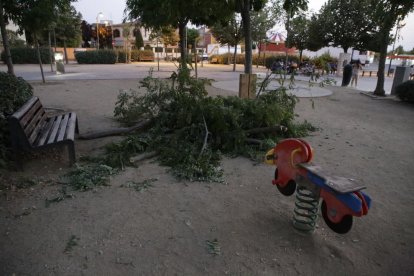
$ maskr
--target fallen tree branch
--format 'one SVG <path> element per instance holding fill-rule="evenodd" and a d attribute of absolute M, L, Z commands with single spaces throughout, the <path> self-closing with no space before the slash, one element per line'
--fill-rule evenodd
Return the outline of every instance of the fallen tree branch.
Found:
<path fill-rule="evenodd" d="M 132 131 L 141 130 L 146 128 L 152 124 L 154 122 L 151 120 L 144 120 L 130 127 L 117 128 L 109 129 L 101 131 L 83 134 L 78 137 L 80 139 L 89 140 L 94 139 L 111 136 L 115 136 L 132 132 Z"/>
<path fill-rule="evenodd" d="M 260 133 L 264 133 L 281 132 L 285 132 L 287 131 L 287 127 L 280 125 L 276 125 L 278 126 L 267 127 L 257 128 L 246 130 L 245 132 L 247 135 Z"/>
<path fill-rule="evenodd" d="M 251 144 L 261 145 L 263 142 L 263 140 L 251 138 L 246 138 L 245 141 L 246 143 Z"/>
<path fill-rule="evenodd" d="M 130 158 L 130 162 L 133 163 L 137 163 L 147 159 L 149 159 L 158 155 L 158 152 L 154 151 L 152 152 L 146 152 L 136 156 Z"/>
<path fill-rule="evenodd" d="M 206 149 L 208 140 L 209 132 L 205 119 L 204 114 L 203 116 L 203 120 L 205 128 L 206 133 L 204 138 L 204 142 L 201 150 L 199 156 L 200 157 L 204 151 Z"/>

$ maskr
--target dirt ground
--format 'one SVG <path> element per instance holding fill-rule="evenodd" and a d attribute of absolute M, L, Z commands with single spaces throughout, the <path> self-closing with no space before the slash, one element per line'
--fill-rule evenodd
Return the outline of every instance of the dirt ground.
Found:
<path fill-rule="evenodd" d="M 255 163 L 245 158 L 223 159 L 226 183 L 177 182 L 164 168 L 149 160 L 137 168 L 128 168 L 111 179 L 111 186 L 99 188 L 93 191 L 75 193 L 75 197 L 45 207 L 45 199 L 55 197 L 60 187 L 59 178 L 67 169 L 67 153 L 54 153 L 27 161 L 24 172 L 3 172 L 1 189 L 0 214 L 0 275 L 299 275 L 414 275 L 414 123 L 414 107 L 394 100 L 375 100 L 352 89 L 329 87 L 334 92 L 332 96 L 314 99 L 314 109 L 309 99 L 301 99 L 296 108 L 300 120 L 306 119 L 320 129 L 305 139 L 315 148 L 314 162 L 334 174 L 357 179 L 367 186 L 366 192 L 374 199 L 368 216 L 355 219 L 353 228 L 348 234 L 340 235 L 331 231 L 320 217 L 314 234 L 303 235 L 292 229 L 294 197 L 283 197 L 271 183 L 274 167 Z M 76 111 L 79 117 L 80 133 L 84 133 L 118 125 L 111 118 L 118 90 L 137 86 L 137 80 L 85 80 L 34 85 L 35 93 L 47 107 Z M 93 155 L 112 138 L 91 141 L 76 140 L 77 157 Z M 158 179 L 147 191 L 139 192 L 120 186 L 130 180 L 141 181 L 150 178 Z M 221 255 L 212 255 L 206 242 L 216 240 Z M 32 179 L 36 185 L 24 189 L 18 182 Z M 72 236 L 76 237 L 77 244 L 65 251 Z M 209 87 L 210 94 L 232 94 Z"/>

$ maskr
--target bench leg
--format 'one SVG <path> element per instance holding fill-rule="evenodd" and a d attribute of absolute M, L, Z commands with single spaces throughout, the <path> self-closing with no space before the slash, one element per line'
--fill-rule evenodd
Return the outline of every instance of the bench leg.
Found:
<path fill-rule="evenodd" d="M 14 148 L 12 152 L 13 155 L 12 158 L 13 159 L 16 170 L 20 171 L 24 171 L 22 159 L 22 155 L 20 151 L 19 150 Z"/>
<path fill-rule="evenodd" d="M 69 160 L 71 166 L 72 165 L 76 162 L 76 158 L 75 151 L 74 142 L 69 142 L 71 143 L 67 143 L 68 152 L 69 156 Z"/>

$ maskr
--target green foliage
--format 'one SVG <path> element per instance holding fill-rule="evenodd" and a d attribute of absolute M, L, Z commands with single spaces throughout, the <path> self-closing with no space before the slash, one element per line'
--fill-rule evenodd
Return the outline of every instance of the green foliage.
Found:
<path fill-rule="evenodd" d="M 18 33 L 14 31 L 6 29 L 8 41 L 10 47 L 24 47 L 25 45 L 25 41 L 19 38 Z M 0 41 L 0 45 L 4 46 L 3 45 L 2 41 Z"/>
<path fill-rule="evenodd" d="M 118 50 L 116 51 L 117 57 L 117 63 L 126 63 L 127 61 L 127 53 L 123 50 Z"/>
<path fill-rule="evenodd" d="M 10 150 L 10 137 L 8 125 L 7 121 L 7 117 L 9 116 L 19 109 L 26 101 L 32 97 L 33 93 L 33 89 L 31 85 L 21 78 L 13 76 L 4 72 L 0 72 L 0 168 L 5 167 L 7 163 L 10 158 L 9 154 Z"/>
<path fill-rule="evenodd" d="M 246 144 L 246 138 L 253 138 L 265 141 L 262 145 L 273 144 L 277 137 L 273 134 L 251 134 L 248 130 L 256 128 L 284 125 L 292 129 L 288 134 L 304 136 L 308 129 L 307 125 L 298 127 L 293 123 L 296 98 L 287 94 L 284 88 L 266 93 L 253 100 L 234 97 L 206 97 L 205 83 L 201 80 L 190 78 L 188 70 L 183 70 L 172 76 L 172 82 L 154 78 L 150 75 L 140 83 L 148 91 L 143 96 L 134 90 L 123 91 L 119 94 L 114 113 L 115 117 L 124 123 L 129 124 L 144 119 L 150 119 L 153 123 L 152 127 L 147 131 L 146 136 L 140 135 L 129 137 L 108 154 L 114 161 L 121 160 L 123 165 L 127 165 L 130 156 L 143 151 L 158 151 L 160 163 L 170 167 L 174 175 L 180 178 L 203 181 L 222 181 L 222 171 L 220 167 L 221 153 L 250 155 L 252 149 L 259 150 L 260 146 L 251 147 Z"/>
<path fill-rule="evenodd" d="M 320 69 L 324 69 L 326 64 L 329 63 L 333 62 L 337 62 L 337 58 L 330 56 L 329 52 L 327 52 L 321 55 L 322 56 L 314 57 L 312 60 L 311 58 L 311 62 L 315 65 L 315 67 Z"/>
<path fill-rule="evenodd" d="M 126 166 L 133 166 L 133 163 L 131 163 L 130 158 L 140 153 L 144 152 L 147 148 L 149 144 L 148 137 L 144 136 L 132 135 L 117 143 L 113 143 L 106 145 L 105 150 L 105 156 L 103 160 L 102 160 L 104 164 L 108 165 L 115 168 L 122 168 L 122 169 Z"/>
<path fill-rule="evenodd" d="M 90 164 L 85 166 L 77 165 L 76 164 L 76 168 L 64 176 L 64 180 L 68 186 L 69 186 L 74 190 L 81 191 L 85 191 L 93 189 L 99 186 L 109 186 L 109 177 L 117 173 L 117 170 L 107 165 L 101 164 Z"/>
<path fill-rule="evenodd" d="M 408 101 L 406 102 L 414 103 L 414 80 L 410 80 L 400 84 L 395 88 L 397 97 L 403 101 Z"/>
<path fill-rule="evenodd" d="M 284 55 L 275 55 L 271 56 L 266 56 L 265 65 L 267 69 L 269 69 L 271 68 L 273 63 L 277 61 L 285 62 L 286 58 L 286 56 Z M 297 63 L 299 63 L 299 57 L 295 55 L 292 55 L 288 56 L 288 61 L 293 61 Z"/>
<path fill-rule="evenodd" d="M 209 253 L 213 255 L 221 255 L 221 248 L 219 244 L 217 239 L 215 239 L 211 241 L 209 240 L 206 241 L 207 248 Z"/>
<path fill-rule="evenodd" d="M 67 242 L 65 249 L 64 248 L 64 253 L 68 253 L 72 251 L 75 246 L 77 246 L 80 239 L 81 238 L 79 238 L 75 235 L 71 235 L 71 236 Z"/>
<path fill-rule="evenodd" d="M 38 64 L 38 61 L 37 50 L 33 48 L 24 47 L 22 48 L 11 48 L 10 51 L 12 58 L 13 64 Z M 41 60 L 43 64 L 50 64 L 50 52 L 48 48 L 40 48 L 40 50 Z M 6 58 L 6 55 L 4 50 L 1 54 L 1 59 L 4 63 Z M 54 61 L 54 57 L 52 55 L 52 61 Z"/>
<path fill-rule="evenodd" d="M 79 28 L 81 24 L 82 15 L 76 11 L 76 9 L 71 5 L 67 5 L 62 7 L 57 17 L 56 16 L 55 28 L 54 28 L 57 40 L 57 44 L 63 47 L 65 44 L 65 41 L 68 47 L 78 47 L 81 41 L 81 29 Z"/>
<path fill-rule="evenodd" d="M 137 29 L 136 27 L 134 31 L 135 37 L 135 46 L 137 50 L 138 48 L 138 50 L 143 47 L 144 47 L 144 43 L 142 35 L 140 30 L 139 27 Z"/>
<path fill-rule="evenodd" d="M 228 44 L 232 46 L 238 45 L 243 38 L 243 30 L 241 21 L 236 20 L 237 18 L 235 13 L 227 22 L 219 22 L 214 25 L 210 28 L 210 30 L 213 35 L 220 44 Z"/>
<path fill-rule="evenodd" d="M 343 48 L 345 52 L 352 47 L 358 48 L 359 45 L 363 43 L 366 34 L 375 30 L 375 27 L 370 17 L 372 10 L 370 6 L 370 0 L 351 0 L 347 1 L 337 0 L 329 0 L 321 9 L 318 18 L 320 22 L 319 26 L 321 27 L 325 38 L 328 43 L 333 46 L 339 46 Z"/>
<path fill-rule="evenodd" d="M 79 64 L 113 64 L 115 63 L 117 59 L 117 55 L 115 51 L 113 50 L 97 50 L 95 51 L 91 51 L 77 52 L 75 53 L 75 57 L 76 59 Z"/>

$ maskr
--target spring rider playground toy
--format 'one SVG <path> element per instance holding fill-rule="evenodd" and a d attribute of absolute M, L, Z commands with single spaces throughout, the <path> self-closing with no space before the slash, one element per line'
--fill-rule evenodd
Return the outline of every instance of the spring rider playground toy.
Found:
<path fill-rule="evenodd" d="M 303 232 L 313 232 L 315 228 L 318 215 L 319 200 L 322 199 L 321 212 L 324 220 L 330 229 L 339 234 L 346 234 L 352 227 L 353 221 L 353 217 L 360 217 L 366 215 L 371 204 L 371 198 L 360 190 L 366 188 L 351 179 L 334 176 L 329 176 L 318 166 L 313 165 L 309 163 L 312 159 L 313 155 L 313 149 L 307 142 L 301 139 L 286 139 L 278 143 L 274 148 L 267 152 L 265 162 L 268 164 L 276 165 L 275 176 L 272 182 L 284 196 L 291 196 L 296 192 L 296 199 L 294 211 L 293 222 L 294 228 Z"/>

